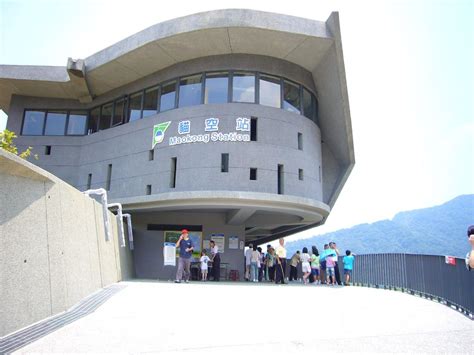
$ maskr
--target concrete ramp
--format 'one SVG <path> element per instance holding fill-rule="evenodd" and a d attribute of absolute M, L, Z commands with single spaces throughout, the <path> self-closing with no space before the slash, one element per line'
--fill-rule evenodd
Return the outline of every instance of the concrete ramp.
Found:
<path fill-rule="evenodd" d="M 468 353 L 474 353 L 474 322 L 463 315 L 441 304 L 399 292 L 367 288 L 290 285 L 197 282 L 181 284 L 133 281 L 120 283 L 127 286 L 92 313 L 20 349 L 16 353 L 69 353 L 76 352 L 151 353 L 262 354 L 316 352 L 353 352 Z"/>

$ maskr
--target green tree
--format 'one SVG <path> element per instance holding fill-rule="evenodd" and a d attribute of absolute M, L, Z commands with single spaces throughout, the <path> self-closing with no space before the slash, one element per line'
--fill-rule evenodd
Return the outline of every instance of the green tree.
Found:
<path fill-rule="evenodd" d="M 29 157 L 33 148 L 29 147 L 24 151 L 19 154 L 18 152 L 18 148 L 16 146 L 13 141 L 17 136 L 13 131 L 9 131 L 8 129 L 3 130 L 5 131 L 0 132 L 0 138 L 1 148 L 9 152 L 19 156 L 21 158 L 25 159 Z M 36 160 L 37 160 L 39 155 L 35 154 L 33 155 Z"/>

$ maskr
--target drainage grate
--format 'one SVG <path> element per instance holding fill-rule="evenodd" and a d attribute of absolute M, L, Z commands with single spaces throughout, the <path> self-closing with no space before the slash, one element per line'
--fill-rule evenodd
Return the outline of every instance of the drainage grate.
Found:
<path fill-rule="evenodd" d="M 92 313 L 99 307 L 115 294 L 127 286 L 125 285 L 114 284 L 88 297 L 65 312 L 47 319 L 36 324 L 4 337 L 0 339 L 0 354 L 7 354 L 17 350 L 64 326 L 73 322 L 87 315 Z"/>

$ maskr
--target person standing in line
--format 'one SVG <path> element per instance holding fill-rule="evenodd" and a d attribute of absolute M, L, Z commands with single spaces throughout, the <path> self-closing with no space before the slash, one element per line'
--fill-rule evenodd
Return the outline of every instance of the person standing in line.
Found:
<path fill-rule="evenodd" d="M 312 246 L 311 265 L 311 273 L 313 276 L 314 284 L 320 284 L 321 282 L 319 278 L 320 270 L 320 259 L 319 252 L 316 246 Z"/>
<path fill-rule="evenodd" d="M 259 248 L 258 246 L 257 250 L 259 253 L 258 272 L 258 281 L 261 282 L 263 281 L 264 260 L 264 255 L 260 246 Z"/>
<path fill-rule="evenodd" d="M 245 280 L 248 281 L 249 281 L 250 277 L 250 263 L 251 255 L 253 251 L 253 244 L 249 244 L 249 246 L 245 253 L 245 264 L 246 268 L 245 273 Z"/>
<path fill-rule="evenodd" d="M 269 246 L 268 253 L 267 252 L 266 262 L 268 270 L 268 279 L 270 282 L 274 282 L 275 278 L 275 263 L 276 265 L 275 251 L 273 247 Z"/>
<path fill-rule="evenodd" d="M 471 246 L 471 251 L 467 253 L 466 258 L 466 267 L 470 270 L 474 270 L 474 225 L 472 225 L 468 227 L 467 234 L 469 239 L 468 239 Z"/>
<path fill-rule="evenodd" d="M 208 263 L 210 260 L 210 259 L 206 254 L 206 250 L 204 249 L 201 253 L 200 264 L 201 262 L 200 269 L 201 269 L 202 281 L 207 281 L 208 269 Z"/>
<path fill-rule="evenodd" d="M 252 282 L 258 282 L 258 267 L 259 257 L 259 253 L 256 246 L 253 246 L 252 252 L 251 255 L 250 271 L 251 279 Z"/>
<path fill-rule="evenodd" d="M 184 280 L 187 284 L 189 282 L 190 272 L 190 268 L 192 253 L 194 249 L 193 243 L 189 237 L 187 229 L 183 229 L 178 241 L 177 240 L 176 247 L 180 250 L 179 254 L 178 267 L 175 283 L 180 283 L 183 279 L 183 272 L 184 274 Z"/>
<path fill-rule="evenodd" d="M 327 278 L 326 271 L 326 257 L 329 249 L 329 245 L 328 244 L 324 244 L 323 250 L 320 256 L 320 274 L 321 283 L 324 284 L 326 283 L 326 276 Z"/>
<path fill-rule="evenodd" d="M 310 259 L 311 259 L 310 255 L 308 254 L 308 250 L 305 246 L 302 251 L 302 253 L 300 259 L 302 263 L 303 281 L 304 284 L 308 284 L 308 278 L 311 273 Z"/>
<path fill-rule="evenodd" d="M 329 245 L 332 250 L 336 253 L 335 264 L 334 268 L 335 274 L 335 278 L 338 285 L 339 285 L 343 284 L 341 282 L 340 274 L 338 266 L 338 257 L 340 254 L 335 242 L 330 242 Z"/>
<path fill-rule="evenodd" d="M 336 253 L 331 249 L 329 248 L 327 253 L 326 256 L 326 264 L 327 284 L 330 285 L 336 285 L 335 274 L 335 267 L 336 263 L 335 260 L 337 257 Z"/>
<path fill-rule="evenodd" d="M 349 284 L 353 268 L 354 261 L 354 257 L 351 252 L 350 250 L 346 250 L 346 256 L 344 256 L 343 260 L 344 270 L 345 280 L 344 285 L 348 286 Z"/>
<path fill-rule="evenodd" d="M 300 253 L 299 249 L 291 258 L 290 263 L 290 267 L 289 282 L 296 281 L 297 281 L 298 277 L 297 272 L 297 268 L 298 264 L 301 260 Z"/>
<path fill-rule="evenodd" d="M 220 267 L 221 261 L 220 256 L 217 245 L 216 246 L 215 241 L 211 240 L 210 243 L 211 251 L 212 271 L 213 277 L 213 281 L 220 281 Z"/>
<path fill-rule="evenodd" d="M 286 258 L 287 254 L 286 249 L 284 246 L 284 242 L 285 242 L 284 238 L 280 238 L 279 241 L 279 245 L 275 250 L 277 258 L 276 273 L 275 282 L 276 284 L 280 283 L 285 284 L 286 264 Z"/>

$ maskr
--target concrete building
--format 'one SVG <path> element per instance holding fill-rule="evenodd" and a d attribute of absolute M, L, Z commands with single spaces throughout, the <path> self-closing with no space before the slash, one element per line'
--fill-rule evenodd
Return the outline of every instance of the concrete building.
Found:
<path fill-rule="evenodd" d="M 242 248 L 250 242 L 262 243 L 323 224 L 335 202 L 354 165 L 353 141 L 338 14 L 333 12 L 326 22 L 250 10 L 219 10 L 179 18 L 152 26 L 84 59 L 69 59 L 65 67 L 0 66 L 0 106 L 8 115 L 7 129 L 18 132 L 18 147 L 32 146 L 39 157 L 34 163 L 82 191 L 102 187 L 106 189 L 112 202 L 120 202 L 133 217 L 135 242 L 134 259 L 136 276 L 140 278 L 172 278 L 176 269 L 163 265 L 163 242 L 174 238 L 173 232 L 188 228 L 201 249 L 212 238 L 220 244 L 223 265 L 228 269 L 243 270 Z"/>

